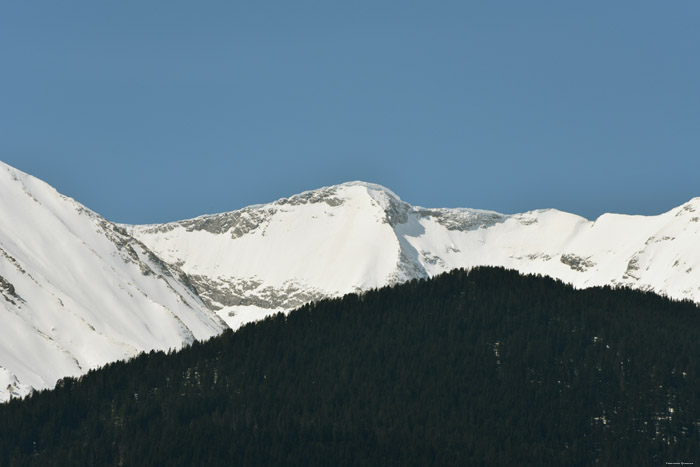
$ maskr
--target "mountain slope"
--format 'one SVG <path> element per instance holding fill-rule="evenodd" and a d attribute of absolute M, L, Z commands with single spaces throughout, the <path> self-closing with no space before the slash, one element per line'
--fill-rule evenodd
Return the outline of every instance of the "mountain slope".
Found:
<path fill-rule="evenodd" d="M 618 284 L 700 302 L 700 197 L 659 216 L 633 216 L 606 214 L 594 221 L 555 210 L 541 210 L 512 215 L 472 209 L 431 209 L 410 206 L 385 187 L 368 183 L 353 182 L 311 191 L 263 205 L 168 224 L 126 227 L 161 257 L 186 271 L 205 302 L 233 327 L 279 310 L 288 310 L 309 301 L 392 284 L 414 278 L 431 277 L 454 268 L 487 265 L 508 267 L 527 273 L 538 273 L 558 278 L 579 287 Z"/>
<path fill-rule="evenodd" d="M 33 389 L 52 387 L 58 379 L 68 375 L 77 375 L 112 361 L 129 357 L 145 350 L 172 348 L 220 333 L 226 327 L 179 278 L 180 272 L 159 260 L 151 251 L 120 228 L 39 180 L 0 162 L 0 342 L 0 401 L 27 393 Z"/>

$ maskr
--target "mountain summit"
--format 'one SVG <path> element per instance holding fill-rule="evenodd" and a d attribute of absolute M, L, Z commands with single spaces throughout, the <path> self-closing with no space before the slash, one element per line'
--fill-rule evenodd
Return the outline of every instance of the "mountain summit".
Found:
<path fill-rule="evenodd" d="M 556 210 L 540 210 L 511 215 L 473 209 L 431 209 L 408 205 L 388 188 L 364 182 L 351 182 L 310 191 L 264 205 L 167 224 L 129 227 L 129 231 L 166 261 L 185 271 L 206 304 L 234 328 L 270 313 L 287 310 L 313 300 L 433 276 L 455 268 L 485 265 L 502 266 L 523 272 L 548 275 L 580 287 L 611 285 L 654 291 L 674 298 L 700 300 L 700 197 L 659 216 L 603 215 L 594 221 Z"/>

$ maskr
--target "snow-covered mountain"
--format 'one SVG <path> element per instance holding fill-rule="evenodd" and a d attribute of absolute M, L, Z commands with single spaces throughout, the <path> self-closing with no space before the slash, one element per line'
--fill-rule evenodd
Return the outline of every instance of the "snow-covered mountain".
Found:
<path fill-rule="evenodd" d="M 409 206 L 387 188 L 359 181 L 310 191 L 264 205 L 167 224 L 128 227 L 129 231 L 166 261 L 183 270 L 206 303 L 233 328 L 278 310 L 288 310 L 311 300 L 392 284 L 413 278 L 430 277 L 454 268 L 493 265 L 556 277 L 580 287 L 600 285 L 623 285 L 700 302 L 700 197 L 659 216 L 604 215 L 594 221 L 556 210 L 541 210 L 512 215 L 471 209 L 431 209 Z"/>
<path fill-rule="evenodd" d="M 225 329 L 225 324 L 203 304 L 195 292 L 188 287 L 177 269 L 160 261 L 147 247 L 127 234 L 124 229 L 113 224 L 71 199 L 61 195 L 45 183 L 0 162 L 0 401 L 38 389 L 52 387 L 62 377 L 79 374 L 112 361 L 127 358 L 145 350 L 176 348 L 185 343 L 215 335 Z"/>
<path fill-rule="evenodd" d="M 137 226 L 115 225 L 37 179 L 0 163 L 0 401 L 53 385 L 61 377 L 80 374 L 111 361 L 127 358 L 145 350 L 174 348 L 196 339 L 203 339 L 274 312 L 290 310 L 309 301 L 435 275 L 453 268 L 492 264 L 552 276 L 582 287 L 607 284 L 628 286 L 700 302 L 700 197 L 656 217 L 606 214 L 593 221 L 555 210 L 542 210 L 513 215 L 470 209 L 430 209 L 410 206 L 385 187 L 357 181 L 307 192 L 267 204 L 168 224 Z"/>

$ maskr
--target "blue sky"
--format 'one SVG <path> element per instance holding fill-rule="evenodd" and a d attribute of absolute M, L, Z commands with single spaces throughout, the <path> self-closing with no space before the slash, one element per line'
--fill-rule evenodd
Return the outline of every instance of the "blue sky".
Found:
<path fill-rule="evenodd" d="M 133 223 L 159 222 L 230 210 L 330 184 L 359 179 L 386 185 L 410 203 L 433 207 L 473 207 L 509 213 L 551 207 L 593 218 L 607 211 L 641 214 L 660 213 L 700 194 L 700 3 L 695 0 L 594 2 L 380 1 L 335 2 L 125 1 L 113 2 L 3 2 L 0 9 L 0 159 L 40 178 L 112 220 Z"/>

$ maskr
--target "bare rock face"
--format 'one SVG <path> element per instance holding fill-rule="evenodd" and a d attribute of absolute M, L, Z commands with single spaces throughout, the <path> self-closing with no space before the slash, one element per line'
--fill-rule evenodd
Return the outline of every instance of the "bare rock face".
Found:
<path fill-rule="evenodd" d="M 18 298 L 16 294 L 14 285 L 5 279 L 4 277 L 0 276 L 0 295 L 2 295 L 5 300 L 15 305 L 14 299 Z"/>
<path fill-rule="evenodd" d="M 460 231 L 467 231 L 481 229 L 486 229 L 506 220 L 507 216 L 497 213 L 474 210 L 462 209 L 435 209 L 415 208 L 415 212 L 419 217 L 432 219 L 449 230 Z"/>
<path fill-rule="evenodd" d="M 579 256 L 572 254 L 562 254 L 560 259 L 561 263 L 565 264 L 570 267 L 573 271 L 583 272 L 596 265 L 587 258 L 583 258 Z"/>

